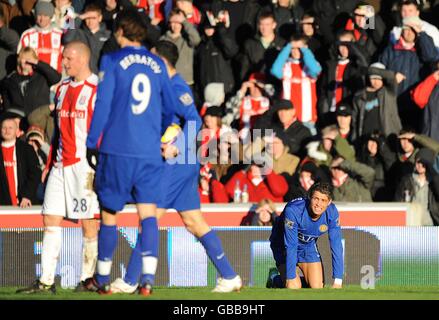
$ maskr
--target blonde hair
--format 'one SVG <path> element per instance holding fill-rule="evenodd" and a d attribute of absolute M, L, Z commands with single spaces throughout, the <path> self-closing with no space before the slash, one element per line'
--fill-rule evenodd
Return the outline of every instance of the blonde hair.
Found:
<path fill-rule="evenodd" d="M 268 205 L 274 214 L 276 211 L 276 207 L 274 203 L 271 199 L 265 198 L 258 202 L 258 203 L 257 207 L 259 208 L 265 205 Z"/>
<path fill-rule="evenodd" d="M 25 47 L 24 47 L 19 51 L 18 56 L 17 58 L 19 59 L 25 54 L 26 54 L 30 53 L 34 59 L 38 59 L 38 56 L 36 51 L 32 48 L 28 46 L 27 46 Z"/>

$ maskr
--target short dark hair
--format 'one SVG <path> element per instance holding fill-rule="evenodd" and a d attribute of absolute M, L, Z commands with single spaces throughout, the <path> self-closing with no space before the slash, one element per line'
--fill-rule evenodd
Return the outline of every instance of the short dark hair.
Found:
<path fill-rule="evenodd" d="M 324 182 L 318 182 L 314 184 L 313 184 L 309 190 L 308 193 L 309 198 L 311 198 L 316 191 L 317 191 L 328 196 L 328 197 L 331 201 L 333 198 L 333 190 L 332 186 L 328 183 Z"/>
<path fill-rule="evenodd" d="M 269 10 L 265 10 L 263 11 L 259 14 L 258 21 L 259 22 L 264 19 L 269 18 L 273 18 L 271 19 L 275 20 L 274 14 L 270 11 Z"/>
<path fill-rule="evenodd" d="M 131 41 L 137 41 L 141 42 L 146 38 L 147 32 L 146 26 L 140 14 L 137 10 L 133 9 L 125 9 L 118 13 L 115 23 L 115 29 L 116 31 L 120 29 L 123 31 L 123 36 Z"/>
<path fill-rule="evenodd" d="M 102 15 L 102 10 L 101 6 L 95 3 L 91 3 L 89 4 L 85 7 L 84 12 L 97 12 Z"/>
<path fill-rule="evenodd" d="M 301 34 L 295 34 L 291 36 L 290 41 L 291 42 L 296 41 L 294 42 L 298 41 L 302 41 L 306 46 L 308 43 L 308 38 L 305 36 Z"/>
<path fill-rule="evenodd" d="M 419 11 L 420 9 L 420 5 L 417 0 L 404 0 L 400 2 L 400 8 L 402 8 L 402 6 L 410 5 L 414 5 Z"/>
<path fill-rule="evenodd" d="M 179 57 L 179 54 L 177 46 L 173 43 L 169 41 L 163 40 L 161 40 L 156 43 L 155 48 L 159 56 L 167 60 L 167 61 L 171 66 L 175 68 L 177 61 Z"/>

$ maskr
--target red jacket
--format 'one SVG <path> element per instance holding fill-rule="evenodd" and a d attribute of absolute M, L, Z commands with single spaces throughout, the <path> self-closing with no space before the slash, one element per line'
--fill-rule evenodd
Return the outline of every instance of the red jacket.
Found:
<path fill-rule="evenodd" d="M 411 96 L 413 101 L 422 109 L 426 108 L 425 107 L 428 103 L 432 92 L 435 87 L 438 83 L 439 81 L 435 79 L 434 74 L 432 74 L 423 81 L 417 85 L 415 89 L 411 91 Z"/>
<path fill-rule="evenodd" d="M 250 172 L 239 171 L 233 175 L 231 179 L 226 183 L 225 188 L 229 198 L 233 200 L 235 186 L 238 179 L 242 190 L 245 184 L 248 187 L 249 199 L 250 202 L 258 202 L 264 199 L 270 199 L 275 202 L 283 202 L 283 196 L 287 193 L 288 189 L 288 185 L 284 177 L 273 172 L 266 176 L 264 180 L 256 186 L 251 181 L 252 178 Z"/>

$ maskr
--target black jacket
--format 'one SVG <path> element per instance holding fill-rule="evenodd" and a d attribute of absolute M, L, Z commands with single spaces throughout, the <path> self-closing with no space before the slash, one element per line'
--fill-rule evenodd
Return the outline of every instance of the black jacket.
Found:
<path fill-rule="evenodd" d="M 234 86 L 234 80 L 231 62 L 231 58 L 235 56 L 239 49 L 235 43 L 227 33 L 223 25 L 218 25 L 213 36 L 211 37 L 203 36 L 202 41 L 196 51 L 196 56 L 195 73 L 198 86 L 201 93 L 204 91 L 205 86 L 213 82 L 219 82 L 224 83 L 224 88 L 226 94 L 231 92 Z"/>
<path fill-rule="evenodd" d="M 23 198 L 28 198 L 33 204 L 37 203 L 36 195 L 37 187 L 40 182 L 41 176 L 41 172 L 39 168 L 39 163 L 34 149 L 28 144 L 20 140 L 17 140 L 16 145 L 17 173 L 17 195 L 20 202 Z M 2 151 L 0 149 L 0 205 L 10 205 L 12 204 L 9 192 L 8 184 L 3 159 Z"/>
<path fill-rule="evenodd" d="M 346 67 L 343 77 L 343 99 L 348 101 L 352 99 L 354 93 L 365 87 L 365 75 L 367 71 L 368 63 L 366 58 L 357 45 L 353 44 L 349 46 L 349 62 Z M 320 82 L 318 107 L 319 115 L 329 112 L 334 96 L 336 84 L 336 70 L 338 63 L 338 59 L 336 58 L 338 47 L 336 43 L 331 50 L 332 58 L 327 62 L 323 73 L 323 77 Z"/>
<path fill-rule="evenodd" d="M 16 53 L 19 40 L 19 36 L 14 30 L 10 29 L 5 26 L 0 28 L 0 79 L 3 79 L 8 73 L 12 72 L 15 65 L 15 53 Z"/>
<path fill-rule="evenodd" d="M 34 74 L 27 76 L 19 75 L 15 70 L 0 82 L 0 90 L 3 100 L 3 109 L 6 110 L 10 108 L 14 108 L 23 111 L 26 116 L 38 107 L 45 105 L 49 105 L 50 101 L 50 87 L 61 80 L 61 76 L 58 72 L 45 62 L 39 61 L 34 67 Z"/>
<path fill-rule="evenodd" d="M 285 40 L 277 36 L 271 43 L 267 49 L 264 48 L 262 44 L 260 35 L 258 35 L 253 38 L 246 41 L 244 45 L 244 50 L 241 56 L 241 68 L 240 72 L 241 80 L 244 81 L 248 80 L 249 75 L 254 72 L 260 72 L 269 75 L 270 71 L 272 65 L 276 59 L 280 51 L 285 45 Z"/>

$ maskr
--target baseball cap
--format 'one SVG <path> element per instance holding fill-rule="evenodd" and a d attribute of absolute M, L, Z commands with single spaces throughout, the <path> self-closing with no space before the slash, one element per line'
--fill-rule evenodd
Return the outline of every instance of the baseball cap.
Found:
<path fill-rule="evenodd" d="M 54 14 L 54 7 L 51 2 L 45 1 L 39 0 L 41 1 L 38 1 L 35 7 L 35 14 L 36 16 L 41 15 L 52 17 Z"/>
<path fill-rule="evenodd" d="M 284 99 L 280 99 L 273 102 L 272 107 L 275 111 L 283 110 L 288 109 L 294 109 L 294 107 L 291 101 L 289 100 Z"/>
<path fill-rule="evenodd" d="M 347 104 L 342 104 L 340 105 L 339 105 L 336 111 L 336 115 L 339 116 L 351 116 L 352 114 L 352 107 Z"/>

